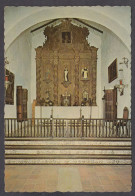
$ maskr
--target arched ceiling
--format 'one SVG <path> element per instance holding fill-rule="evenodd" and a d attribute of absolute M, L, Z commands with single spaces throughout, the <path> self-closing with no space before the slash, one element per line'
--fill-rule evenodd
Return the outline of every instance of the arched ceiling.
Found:
<path fill-rule="evenodd" d="M 47 20 L 51 20 L 57 18 L 80 18 L 84 20 L 90 21 L 94 24 L 100 24 L 100 27 L 105 27 L 112 31 L 115 35 L 116 34 L 127 47 L 130 50 L 131 43 L 130 38 L 131 29 L 130 25 L 131 21 L 130 16 L 130 7 L 118 6 L 120 7 L 109 7 L 107 6 L 103 7 L 99 6 L 93 7 L 25 7 L 22 6 L 18 7 L 6 7 L 5 10 L 5 50 L 8 50 L 7 49 L 10 45 L 21 33 L 37 24 L 44 22 Z"/>

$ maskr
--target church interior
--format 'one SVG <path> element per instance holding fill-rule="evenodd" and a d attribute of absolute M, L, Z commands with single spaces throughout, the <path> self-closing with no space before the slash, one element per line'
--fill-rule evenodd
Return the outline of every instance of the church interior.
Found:
<path fill-rule="evenodd" d="M 5 45 L 5 107 L 4 111 L 5 125 L 5 172 L 6 191 L 15 191 L 15 185 L 11 185 L 12 169 L 17 175 L 21 167 L 24 174 L 28 172 L 29 168 L 33 168 L 34 175 L 37 175 L 36 171 L 41 170 L 45 168 L 44 174 L 48 176 L 48 181 L 55 184 L 51 175 L 57 176 L 61 181 L 55 179 L 60 186 L 55 187 L 54 191 L 121 191 L 127 191 L 131 189 L 131 93 L 131 12 L 130 7 L 126 6 L 111 7 L 107 6 L 103 7 L 99 6 L 87 7 L 23 7 L 6 6 L 4 11 Z M 16 190 L 35 191 L 33 190 L 53 191 L 53 184 L 50 189 L 44 188 L 50 185 L 38 185 L 34 187 L 23 182 L 23 186 L 19 184 L 21 188 Z M 80 179 L 81 184 L 66 182 L 62 184 L 66 174 L 68 180 L 73 171 L 72 181 Z M 109 168 L 110 176 L 105 176 L 106 168 Z M 90 180 L 89 174 L 93 174 L 93 180 Z M 119 176 L 123 177 L 122 182 Z M 76 173 L 76 168 L 80 173 Z M 96 173 L 97 179 L 93 173 Z"/>

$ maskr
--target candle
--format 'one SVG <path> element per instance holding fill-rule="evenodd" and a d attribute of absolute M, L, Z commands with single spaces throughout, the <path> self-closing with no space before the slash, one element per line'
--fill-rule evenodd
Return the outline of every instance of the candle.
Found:
<path fill-rule="evenodd" d="M 6 74 L 5 79 L 5 81 L 8 81 L 8 76 Z"/>
<path fill-rule="evenodd" d="M 120 85 L 122 85 L 122 80 L 120 80 Z"/>

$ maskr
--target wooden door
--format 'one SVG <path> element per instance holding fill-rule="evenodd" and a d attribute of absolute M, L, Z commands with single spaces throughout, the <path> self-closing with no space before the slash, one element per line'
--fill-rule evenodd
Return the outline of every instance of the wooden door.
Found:
<path fill-rule="evenodd" d="M 23 91 L 22 90 L 22 86 L 17 86 L 17 95 L 16 93 L 17 99 L 17 121 L 22 121 L 23 117 L 23 113 L 22 100 Z"/>
<path fill-rule="evenodd" d="M 28 95 L 28 91 L 27 89 L 23 89 L 22 86 L 17 86 L 17 121 L 22 121 L 27 119 L 27 105 Z"/>
<path fill-rule="evenodd" d="M 105 118 L 108 119 L 116 119 L 117 117 L 117 90 L 116 88 L 114 89 L 109 90 L 111 89 L 107 90 L 105 90 Z"/>
<path fill-rule="evenodd" d="M 28 90 L 27 89 L 23 89 L 23 102 L 22 100 L 23 104 L 22 108 L 23 106 L 23 119 L 27 119 L 27 104 Z"/>

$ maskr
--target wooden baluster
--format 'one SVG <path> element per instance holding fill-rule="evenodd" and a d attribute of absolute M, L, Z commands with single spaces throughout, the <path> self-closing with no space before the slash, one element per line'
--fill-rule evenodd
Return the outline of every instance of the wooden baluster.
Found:
<path fill-rule="evenodd" d="M 88 134 L 90 138 L 90 125 L 91 127 L 90 123 L 90 119 L 88 120 L 89 130 L 89 134 Z"/>
<path fill-rule="evenodd" d="M 130 121 L 130 137 L 132 137 L 132 133 L 131 124 L 131 119 Z"/>
<path fill-rule="evenodd" d="M 92 121 L 92 137 L 94 137 L 94 120 L 90 120 Z"/>
<path fill-rule="evenodd" d="M 62 122 L 60 118 L 60 137 L 62 137 Z"/>
<path fill-rule="evenodd" d="M 70 137 L 72 137 L 72 127 L 71 126 L 72 120 L 70 120 Z"/>
<path fill-rule="evenodd" d="M 36 135 L 36 128 L 35 130 L 36 122 L 35 124 L 36 119 L 34 117 L 33 120 L 33 124 L 34 128 L 33 126 L 34 130 L 34 138 Z"/>
<path fill-rule="evenodd" d="M 21 121 L 21 138 L 22 136 L 22 119 Z"/>
<path fill-rule="evenodd" d="M 86 119 L 86 136 L 87 138 L 87 133 L 88 125 L 88 121 L 87 120 L 89 119 Z"/>
<path fill-rule="evenodd" d="M 24 120 L 24 138 L 26 135 L 26 129 L 25 131 L 26 127 L 26 120 Z"/>
<path fill-rule="evenodd" d="M 63 138 L 64 136 L 64 119 L 63 121 Z"/>
<path fill-rule="evenodd" d="M 73 121 L 74 125 L 74 138 L 75 136 L 75 120 Z"/>
<path fill-rule="evenodd" d="M 37 119 L 37 136 L 38 138 L 39 128 L 39 119 Z"/>
<path fill-rule="evenodd" d="M 32 131 L 32 119 L 30 119 L 31 129 L 31 138 L 33 136 Z"/>
<path fill-rule="evenodd" d="M 17 136 L 18 138 L 19 128 L 19 122 L 17 120 Z"/>
<path fill-rule="evenodd" d="M 51 114 L 50 121 L 50 137 L 52 137 L 52 116 Z"/>
<path fill-rule="evenodd" d="M 97 136 L 97 118 L 96 120 L 96 138 Z"/>
<path fill-rule="evenodd" d="M 56 120 L 56 138 L 57 136 L 57 118 Z"/>
<path fill-rule="evenodd" d="M 107 119 L 106 121 L 106 138 L 107 136 Z"/>
<path fill-rule="evenodd" d="M 81 125 L 82 131 L 82 137 L 84 137 L 84 116 L 82 116 L 82 125 L 81 123 L 82 127 Z"/>
<path fill-rule="evenodd" d="M 110 118 L 109 121 L 109 138 L 110 136 L 110 130 L 111 132 L 110 125 Z"/>
<path fill-rule="evenodd" d="M 4 126 L 5 138 L 7 137 L 7 133 L 6 126 L 6 119 L 4 119 Z"/>
<path fill-rule="evenodd" d="M 102 124 L 103 122 L 102 127 L 102 137 L 104 137 L 104 132 L 105 124 L 105 120 L 103 118 Z"/>
<path fill-rule="evenodd" d="M 10 120 L 11 130 L 11 138 L 13 136 L 12 133 L 12 119 Z"/>
<path fill-rule="evenodd" d="M 16 119 L 14 119 L 14 137 L 16 137 Z"/>
<path fill-rule="evenodd" d="M 43 119 L 43 129 L 44 127 L 43 132 L 43 137 L 45 137 L 45 119 Z"/>
<path fill-rule="evenodd" d="M 46 122 L 47 134 L 47 138 L 48 136 L 48 120 L 47 118 Z"/>

